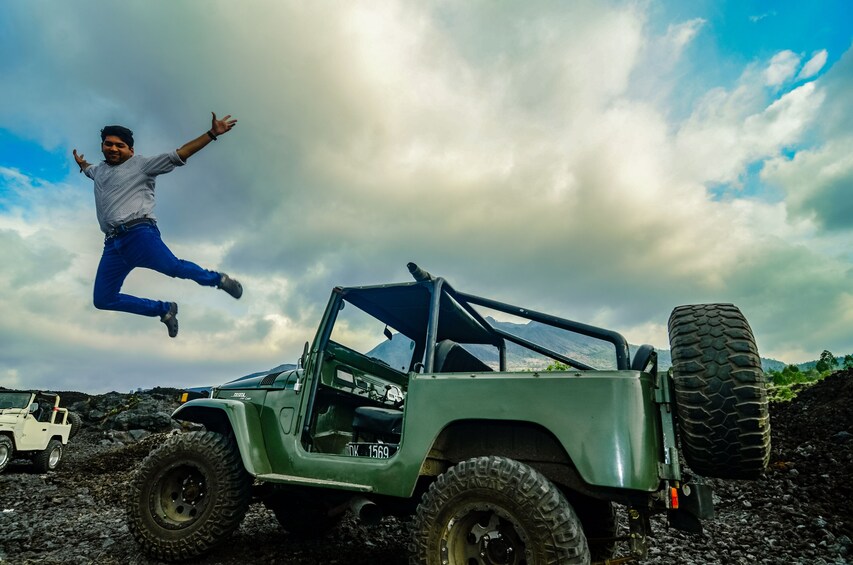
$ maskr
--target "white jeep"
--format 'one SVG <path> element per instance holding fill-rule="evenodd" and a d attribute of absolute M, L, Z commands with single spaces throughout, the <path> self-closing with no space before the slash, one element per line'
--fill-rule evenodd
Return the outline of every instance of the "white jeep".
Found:
<path fill-rule="evenodd" d="M 60 396 L 52 393 L 24 391 L 0 390 L 0 472 L 2 472 L 13 458 L 31 458 L 37 472 L 44 473 L 55 470 L 61 462 L 65 444 L 79 429 L 81 421 L 78 415 L 59 407 Z"/>

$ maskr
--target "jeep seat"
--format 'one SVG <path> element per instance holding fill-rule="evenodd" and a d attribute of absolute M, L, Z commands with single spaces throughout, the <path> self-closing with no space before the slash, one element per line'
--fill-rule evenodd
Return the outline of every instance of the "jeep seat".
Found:
<path fill-rule="evenodd" d="M 631 370 L 645 372 L 650 366 L 656 370 L 657 364 L 657 355 L 652 345 L 644 344 L 638 348 L 631 365 Z"/>
<path fill-rule="evenodd" d="M 436 347 L 435 354 L 435 365 L 434 372 L 438 373 L 461 372 L 491 372 L 492 368 L 487 365 L 457 343 L 448 339 L 439 342 Z"/>
<path fill-rule="evenodd" d="M 352 424 L 354 435 L 354 440 L 358 442 L 358 437 L 361 433 L 365 433 L 399 442 L 400 438 L 403 418 L 403 412 L 399 410 L 388 408 L 369 406 L 361 406 L 355 408 Z"/>

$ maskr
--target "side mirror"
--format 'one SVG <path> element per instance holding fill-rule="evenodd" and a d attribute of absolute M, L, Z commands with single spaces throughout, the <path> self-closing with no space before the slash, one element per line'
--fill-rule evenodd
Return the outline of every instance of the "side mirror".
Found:
<path fill-rule="evenodd" d="M 306 341 L 304 345 L 303 352 L 300 358 L 299 359 L 299 367 L 300 367 L 304 368 L 305 364 L 307 361 L 309 349 L 309 342 Z"/>

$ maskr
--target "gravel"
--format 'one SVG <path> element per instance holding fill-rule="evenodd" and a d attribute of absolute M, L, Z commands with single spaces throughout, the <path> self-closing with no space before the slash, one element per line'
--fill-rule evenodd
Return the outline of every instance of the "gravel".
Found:
<path fill-rule="evenodd" d="M 716 517 L 705 522 L 705 534 L 691 535 L 668 529 L 664 518 L 653 518 L 654 536 L 646 563 L 662 565 L 723 564 L 789 564 L 820 565 L 853 563 L 853 485 L 853 371 L 841 371 L 802 391 L 792 402 L 771 405 L 772 451 L 770 467 L 764 477 L 755 481 L 706 480 L 713 487 Z M 153 433 L 127 427 L 135 424 L 115 406 L 142 406 L 148 416 L 172 409 L 171 390 L 129 403 L 126 395 L 115 395 L 107 399 L 66 392 L 87 424 L 69 444 L 59 471 L 45 475 L 34 473 L 28 461 L 14 461 L 0 476 L 0 564 L 158 564 L 142 555 L 124 523 L 123 496 L 135 466 L 171 432 L 167 428 Z M 407 523 L 387 517 L 377 526 L 365 526 L 348 517 L 322 540 L 303 540 L 282 530 L 271 511 L 254 503 L 237 533 L 211 555 L 192 562 L 198 564 L 406 564 Z M 98 419 L 87 417 L 94 411 Z"/>

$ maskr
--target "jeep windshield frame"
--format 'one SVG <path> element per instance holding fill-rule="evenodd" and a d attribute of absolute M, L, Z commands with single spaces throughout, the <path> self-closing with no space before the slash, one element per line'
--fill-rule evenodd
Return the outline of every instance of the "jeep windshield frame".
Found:
<path fill-rule="evenodd" d="M 0 410 L 11 409 L 27 409 L 33 396 L 32 393 L 27 392 L 7 391 L 0 391 Z"/>

